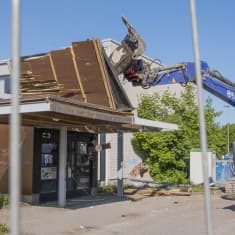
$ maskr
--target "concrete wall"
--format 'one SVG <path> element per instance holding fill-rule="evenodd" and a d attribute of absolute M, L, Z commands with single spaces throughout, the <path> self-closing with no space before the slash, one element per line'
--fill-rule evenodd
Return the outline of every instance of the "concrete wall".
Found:
<path fill-rule="evenodd" d="M 102 169 L 106 171 L 106 184 L 114 182 L 116 182 L 117 176 L 118 167 L 118 163 L 117 158 L 118 158 L 117 153 L 117 134 L 106 134 L 106 143 L 110 142 L 111 144 L 111 149 L 107 150 L 106 151 L 106 169 Z M 126 178 L 130 178 L 129 174 L 134 167 L 136 165 L 142 161 L 141 157 L 136 153 L 132 145 L 132 141 L 133 135 L 132 133 L 124 133 L 123 136 L 123 177 Z"/>

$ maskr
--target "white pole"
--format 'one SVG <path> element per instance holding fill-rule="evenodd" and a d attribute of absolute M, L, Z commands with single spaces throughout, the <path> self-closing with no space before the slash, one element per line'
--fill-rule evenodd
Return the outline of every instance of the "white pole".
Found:
<path fill-rule="evenodd" d="M 66 169 L 67 151 L 67 128 L 65 127 L 61 127 L 60 130 L 60 134 L 59 153 L 59 180 L 58 205 L 61 207 L 65 207 L 66 205 Z"/>
<path fill-rule="evenodd" d="M 19 104 L 20 90 L 19 86 L 20 68 L 20 62 L 19 58 L 20 56 L 19 49 L 20 45 L 19 41 L 20 21 L 20 0 L 12 0 L 12 60 L 11 83 L 11 105 L 10 128 L 10 187 L 9 185 L 10 193 L 10 230 L 12 235 L 19 235 L 20 208 L 19 210 L 20 205 L 21 177 L 20 170 L 21 164 L 20 135 L 20 123 Z"/>
<path fill-rule="evenodd" d="M 118 137 L 117 148 L 118 146 L 117 157 L 117 163 L 118 169 L 117 176 L 118 174 L 117 187 L 117 194 L 119 197 L 123 197 L 123 132 L 119 131 L 117 135 Z"/>
<path fill-rule="evenodd" d="M 194 49 L 195 65 L 196 73 L 196 77 L 198 92 L 198 106 L 199 110 L 200 132 L 200 137 L 202 153 L 203 160 L 202 162 L 203 166 L 204 188 L 205 207 L 206 221 L 208 235 L 212 235 L 212 225 L 211 204 L 210 193 L 209 189 L 208 174 L 208 169 L 207 148 L 207 137 L 205 121 L 205 117 L 203 103 L 202 83 L 201 72 L 200 63 L 199 44 L 198 40 L 197 23 L 196 15 L 195 2 L 194 0 L 190 0 L 190 6 L 192 22 L 192 29 L 193 37 Z"/>
<path fill-rule="evenodd" d="M 228 136 L 227 137 L 228 141 L 227 139 L 228 143 L 228 155 L 230 155 L 230 148 L 229 144 L 230 140 L 230 134 L 229 125 L 229 121 L 227 124 L 227 134 Z"/>
<path fill-rule="evenodd" d="M 229 126 L 229 115 L 228 111 L 229 109 L 229 105 L 226 105 L 223 107 L 227 108 L 226 113 L 227 128 L 227 152 L 228 156 L 230 152 L 229 144 L 230 138 L 229 140 L 230 135 L 229 131 L 230 133 Z"/>

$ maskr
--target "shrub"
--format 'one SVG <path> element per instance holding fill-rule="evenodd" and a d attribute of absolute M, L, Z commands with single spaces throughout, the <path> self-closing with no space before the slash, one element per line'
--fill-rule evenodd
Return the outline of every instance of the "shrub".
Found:
<path fill-rule="evenodd" d="M 99 186 L 97 190 L 99 194 L 100 193 L 116 193 L 117 191 L 117 186 L 113 184 L 111 185 L 103 186 Z"/>
<path fill-rule="evenodd" d="M 3 235 L 9 233 L 9 229 L 7 225 L 5 224 L 1 224 L 0 222 L 0 235 Z"/>
<path fill-rule="evenodd" d="M 9 201 L 8 202 L 8 197 L 4 195 L 0 195 L 0 208 L 4 206 L 8 205 Z"/>

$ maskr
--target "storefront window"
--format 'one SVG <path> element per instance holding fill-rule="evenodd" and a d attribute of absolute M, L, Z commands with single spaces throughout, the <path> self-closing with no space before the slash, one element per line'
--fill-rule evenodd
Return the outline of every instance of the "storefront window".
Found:
<path fill-rule="evenodd" d="M 58 147 L 53 138 L 52 134 L 48 132 L 43 132 L 42 134 L 41 155 L 41 193 L 57 192 L 57 179 L 58 151 Z"/>

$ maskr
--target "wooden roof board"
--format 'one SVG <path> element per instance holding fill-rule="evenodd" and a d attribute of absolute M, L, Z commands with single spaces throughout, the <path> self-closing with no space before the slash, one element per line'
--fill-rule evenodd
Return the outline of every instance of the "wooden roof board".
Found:
<path fill-rule="evenodd" d="M 82 84 L 87 97 L 87 102 L 89 103 L 98 104 L 103 106 L 110 107 L 111 106 L 109 100 L 107 92 L 105 88 L 105 87 L 99 63 L 97 57 L 93 42 L 91 40 L 89 41 L 85 41 L 71 44 L 75 55 L 75 59 L 77 64 L 78 69 Z"/>
<path fill-rule="evenodd" d="M 125 110 L 129 111 L 133 109 L 133 108 L 129 99 L 120 82 L 117 74 L 114 68 L 110 62 L 103 48 L 102 49 L 102 53 L 104 58 L 105 64 L 107 71 L 110 85 L 112 90 L 112 94 L 115 101 L 116 107 L 119 109 Z"/>
<path fill-rule="evenodd" d="M 24 86 L 22 92 L 23 96 L 27 95 L 48 94 L 56 94 L 60 96 L 72 98 L 76 100 L 103 106 L 103 107 L 116 108 L 128 111 L 132 108 L 130 102 L 127 100 L 125 92 L 119 85 L 114 85 L 117 83 L 110 72 L 109 64 L 105 62 L 103 50 L 98 39 L 90 40 L 72 43 L 72 46 L 61 50 L 55 50 L 45 54 L 23 57 L 21 59 L 21 81 Z M 50 85 L 50 92 L 46 90 L 50 84 L 45 89 L 41 86 L 35 91 L 35 89 L 31 89 L 26 92 L 24 92 L 28 86 L 25 81 L 29 84 L 36 81 L 44 82 L 48 81 L 57 82 L 57 86 L 54 90 Z"/>
<path fill-rule="evenodd" d="M 31 68 L 32 74 L 33 77 L 37 80 L 56 80 L 53 74 L 52 67 L 51 69 L 50 59 L 48 55 L 47 55 L 39 57 L 25 60 L 29 63 L 29 64 Z"/>
<path fill-rule="evenodd" d="M 83 101 L 82 95 L 81 92 L 81 88 L 79 84 L 76 76 L 76 72 L 74 67 L 71 52 L 69 47 L 65 49 L 53 51 L 50 53 L 54 67 L 58 82 L 63 84 L 65 89 L 73 89 L 76 91 L 76 88 L 78 91 L 76 92 L 71 96 L 70 97 L 78 100 Z"/>
<path fill-rule="evenodd" d="M 93 42 L 96 52 L 97 57 L 101 70 L 102 76 L 104 83 L 105 87 L 109 100 L 111 107 L 114 108 L 116 107 L 115 104 L 114 98 L 112 94 L 112 90 L 110 84 L 109 78 L 106 66 L 104 59 L 103 54 L 102 48 L 99 40 L 97 39 L 95 40 L 93 40 Z"/>
<path fill-rule="evenodd" d="M 21 74 L 27 75 L 25 74 L 32 74 L 32 70 L 31 65 L 29 61 L 22 61 L 21 64 Z"/>

